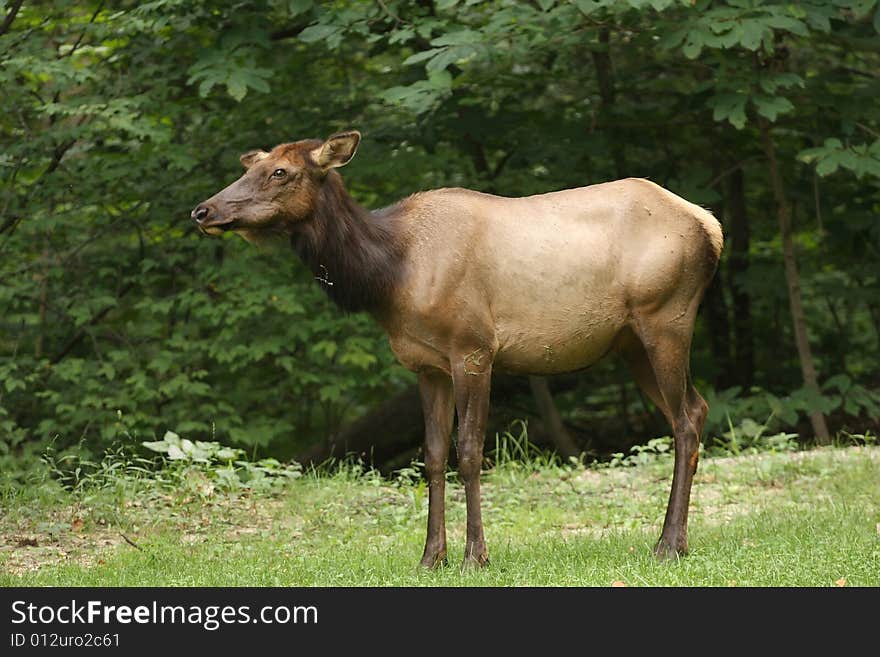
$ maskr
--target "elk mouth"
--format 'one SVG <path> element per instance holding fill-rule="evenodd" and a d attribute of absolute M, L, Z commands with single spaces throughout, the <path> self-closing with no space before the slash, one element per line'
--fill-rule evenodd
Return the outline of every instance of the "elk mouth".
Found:
<path fill-rule="evenodd" d="M 198 227 L 203 234 L 212 235 L 221 235 L 226 232 L 234 230 L 235 219 L 228 219 L 207 224 L 199 224 Z"/>

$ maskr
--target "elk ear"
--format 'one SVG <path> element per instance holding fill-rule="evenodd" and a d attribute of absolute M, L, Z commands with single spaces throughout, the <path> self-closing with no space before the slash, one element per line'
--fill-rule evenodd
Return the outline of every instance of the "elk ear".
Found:
<path fill-rule="evenodd" d="M 248 169 L 257 162 L 267 157 L 270 154 L 261 150 L 256 150 L 245 153 L 240 156 L 240 161 L 244 168 Z"/>
<path fill-rule="evenodd" d="M 310 152 L 311 157 L 316 164 L 323 169 L 341 167 L 348 163 L 355 155 L 361 136 L 358 131 L 352 130 L 333 134 L 319 147 Z"/>

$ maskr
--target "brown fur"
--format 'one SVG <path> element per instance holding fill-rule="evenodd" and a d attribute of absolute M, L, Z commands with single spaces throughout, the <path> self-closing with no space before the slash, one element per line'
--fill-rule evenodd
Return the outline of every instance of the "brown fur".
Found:
<path fill-rule="evenodd" d="M 358 206 L 347 193 L 340 177 L 335 171 L 331 171 L 321 186 L 311 216 L 290 226 L 291 244 L 316 277 L 329 297 L 347 312 L 365 311 L 380 314 L 388 308 L 401 274 L 405 246 L 396 225 L 397 215 L 387 212 L 369 213 Z"/>

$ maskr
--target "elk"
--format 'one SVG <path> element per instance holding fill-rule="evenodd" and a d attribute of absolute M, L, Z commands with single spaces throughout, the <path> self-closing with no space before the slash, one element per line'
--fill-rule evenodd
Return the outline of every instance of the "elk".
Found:
<path fill-rule="evenodd" d="M 427 534 L 421 565 L 431 569 L 446 562 L 445 473 L 455 412 L 458 419 L 458 468 L 466 493 L 466 543 L 463 567 L 486 565 L 488 557 L 481 516 L 480 477 L 492 371 L 537 375 L 583 370 L 611 352 L 621 354 L 641 389 L 663 413 L 674 433 L 674 471 L 667 511 L 655 554 L 663 559 L 686 553 L 689 500 L 708 405 L 691 383 L 689 355 L 697 308 L 716 268 L 723 244 L 721 226 L 711 213 L 646 179 L 632 178 L 521 198 L 502 197 L 459 188 L 445 188 L 416 193 L 386 208 L 368 212 L 351 199 L 336 169 L 351 161 L 360 143 L 361 133 L 351 130 L 330 135 L 326 140 L 303 140 L 241 155 L 244 176 L 193 209 L 191 216 L 204 234 L 217 235 L 231 231 L 256 244 L 280 238 L 289 242 L 342 311 L 368 311 L 387 333 L 391 349 L 403 365 L 417 374 L 425 422 L 424 460 L 429 491 Z"/>

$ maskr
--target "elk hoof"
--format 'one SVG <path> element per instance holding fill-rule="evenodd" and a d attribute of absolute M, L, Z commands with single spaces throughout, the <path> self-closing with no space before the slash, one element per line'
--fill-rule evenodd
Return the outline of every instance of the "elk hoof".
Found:
<path fill-rule="evenodd" d="M 671 540 L 661 537 L 654 548 L 654 554 L 656 558 L 662 561 L 671 560 L 676 560 L 681 557 L 686 555 L 688 551 L 687 539 Z"/>
<path fill-rule="evenodd" d="M 489 565 L 489 560 L 487 552 L 477 554 L 467 554 L 464 559 L 461 566 L 461 572 L 466 572 L 480 569 Z"/>
<path fill-rule="evenodd" d="M 448 559 L 445 551 L 434 554 L 425 554 L 422 558 L 419 565 L 421 569 L 430 570 L 434 570 L 448 566 Z"/>

